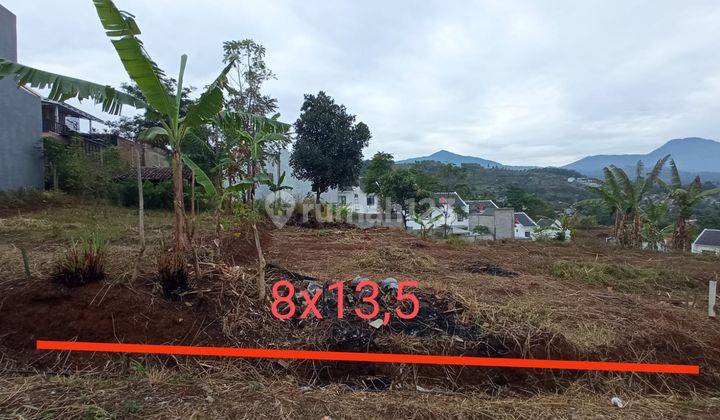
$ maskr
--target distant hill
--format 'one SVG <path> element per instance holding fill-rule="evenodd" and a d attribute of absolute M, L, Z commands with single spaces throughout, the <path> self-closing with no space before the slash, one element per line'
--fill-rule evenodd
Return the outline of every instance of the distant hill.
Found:
<path fill-rule="evenodd" d="M 409 164 L 426 161 L 434 161 L 446 164 L 452 164 L 460 167 L 463 164 L 477 164 L 487 168 L 502 168 L 507 167 L 501 163 L 477 157 L 459 155 L 443 149 L 428 156 L 412 158 L 396 162 L 396 164 Z"/>
<path fill-rule="evenodd" d="M 602 155 L 589 156 L 563 167 L 563 168 L 574 170 L 589 176 L 601 177 L 603 168 L 611 164 L 626 170 L 634 167 L 638 161 L 642 161 L 648 167 L 655 164 L 661 158 L 669 154 L 675 161 L 685 180 L 699 174 L 705 181 L 720 181 L 720 142 L 712 140 L 693 137 L 695 138 L 674 139 L 669 141 L 662 146 L 646 154 Z"/>

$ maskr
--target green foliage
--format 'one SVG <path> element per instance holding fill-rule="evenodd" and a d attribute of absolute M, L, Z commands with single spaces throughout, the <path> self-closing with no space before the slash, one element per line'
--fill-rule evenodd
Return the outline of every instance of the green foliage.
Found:
<path fill-rule="evenodd" d="M 482 225 L 476 225 L 471 231 L 479 235 L 490 235 L 491 233 L 490 229 L 486 226 Z"/>
<path fill-rule="evenodd" d="M 227 85 L 227 92 L 226 108 L 239 112 L 245 112 L 263 116 L 277 111 L 277 99 L 267 95 L 263 95 L 261 91 L 263 83 L 269 80 L 276 79 L 275 75 L 267 66 L 264 60 L 266 52 L 265 48 L 251 39 L 245 39 L 240 41 L 227 41 L 223 43 L 224 63 L 234 63 L 234 69 L 235 75 L 233 83 Z"/>
<path fill-rule="evenodd" d="M 48 158 L 46 163 L 54 169 L 45 173 L 49 176 L 56 172 L 60 188 L 64 191 L 86 197 L 105 197 L 113 185 L 115 179 L 128 171 L 127 165 L 120 158 L 118 148 L 111 147 L 103 148 L 98 152 L 89 154 L 85 151 L 82 138 L 72 139 L 70 146 L 55 140 L 43 139 L 44 152 Z M 52 186 L 52 177 L 46 182 Z"/>
<path fill-rule="evenodd" d="M 57 263 L 52 277 L 53 281 L 68 287 L 77 287 L 101 280 L 105 277 L 104 267 L 107 247 L 107 242 L 99 233 L 93 233 L 92 235 L 78 242 L 73 242 L 64 255 Z"/>
<path fill-rule="evenodd" d="M 380 194 L 381 187 L 379 182 L 381 178 L 391 172 L 393 169 L 394 164 L 393 155 L 383 152 L 377 152 L 372 158 L 362 179 L 362 187 L 363 191 L 369 194 Z"/>
<path fill-rule="evenodd" d="M 33 189 L 19 189 L 17 190 L 0 190 L 0 209 L 46 206 L 47 205 L 61 205 L 69 202 L 69 197 L 63 193 L 58 193 Z"/>
<path fill-rule="evenodd" d="M 301 110 L 301 115 L 295 124 L 296 140 L 290 160 L 294 176 L 312 182 L 312 189 L 316 194 L 316 202 L 321 194 L 329 189 L 357 185 L 362 162 L 362 149 L 368 145 L 371 137 L 369 129 L 363 122 L 355 123 L 355 116 L 348 113 L 345 106 L 336 104 L 333 99 L 321 91 L 316 95 L 306 95 Z"/>
<path fill-rule="evenodd" d="M 421 209 L 410 209 L 411 205 L 429 197 L 429 193 L 420 190 L 415 180 L 415 176 L 413 172 L 403 168 L 395 170 L 383 176 L 379 181 L 381 187 L 380 191 L 381 205 L 384 205 L 386 199 L 390 199 L 393 204 L 400 207 L 403 219 L 405 225 L 408 215 L 417 211 L 421 211 Z"/>
<path fill-rule="evenodd" d="M 583 221 L 582 224 L 587 227 L 595 226 L 599 224 L 607 226 L 612 225 L 613 221 L 613 216 L 612 211 L 604 201 L 595 199 L 586 199 L 578 202 L 574 207 L 577 213 L 579 213 L 579 221 Z"/>
<path fill-rule="evenodd" d="M 441 191 L 457 191 L 465 200 L 480 199 L 491 199 L 501 203 L 511 188 L 518 188 L 544 202 L 536 201 L 540 211 L 539 216 L 529 211 L 532 217 L 548 215 L 564 210 L 580 200 L 589 198 L 593 195 L 578 183 L 568 183 L 568 178 L 582 176 L 576 172 L 555 168 L 538 168 L 522 170 L 515 170 L 500 168 L 488 168 L 475 164 L 465 164 L 457 166 L 430 161 L 425 161 L 401 166 L 409 168 L 417 174 L 416 180 L 421 189 L 434 192 Z"/>
<path fill-rule="evenodd" d="M 506 197 L 503 204 L 508 207 L 513 207 L 517 211 L 525 212 L 533 218 L 546 217 L 553 217 L 554 213 L 554 210 L 550 204 L 535 195 L 515 186 L 510 186 L 507 190 Z"/>

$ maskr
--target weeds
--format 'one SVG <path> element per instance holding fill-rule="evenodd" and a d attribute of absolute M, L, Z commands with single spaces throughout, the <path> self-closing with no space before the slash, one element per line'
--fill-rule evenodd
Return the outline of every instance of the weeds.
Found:
<path fill-rule="evenodd" d="M 90 237 L 78 242 L 73 242 L 71 246 L 57 264 L 55 268 L 55 272 L 52 276 L 52 280 L 67 287 L 77 287 L 101 280 L 105 278 L 105 265 L 107 242 L 101 235 L 94 233 Z"/>

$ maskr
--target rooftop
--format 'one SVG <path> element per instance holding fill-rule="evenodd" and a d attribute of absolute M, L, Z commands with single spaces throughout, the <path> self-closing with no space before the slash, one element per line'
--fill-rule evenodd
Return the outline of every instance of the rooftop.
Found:
<path fill-rule="evenodd" d="M 527 227 L 533 227 L 538 226 L 536 222 L 531 219 L 525 212 L 516 212 L 515 215 L 515 222 L 516 224 L 520 224 Z"/>
<path fill-rule="evenodd" d="M 458 204 L 464 206 L 468 204 L 460 197 L 458 193 L 453 191 L 454 192 L 439 192 L 433 193 L 433 197 L 438 200 L 442 199 L 446 200 L 446 203 L 439 203 L 442 204 L 446 204 L 453 205 Z"/>
<path fill-rule="evenodd" d="M 485 214 L 489 214 L 489 215 L 493 213 L 493 209 L 500 208 L 491 200 L 471 200 L 466 202 L 469 206 L 469 212 L 472 213 Z"/>
<path fill-rule="evenodd" d="M 43 99 L 42 101 L 43 105 L 47 104 L 51 105 L 58 106 L 64 109 L 67 114 L 71 116 L 81 118 L 92 121 L 105 124 L 106 122 L 90 114 L 75 107 L 64 102 L 61 102 L 48 99 Z"/>
<path fill-rule="evenodd" d="M 698 237 L 693 244 L 697 245 L 716 246 L 720 246 L 720 229 L 705 229 Z"/>

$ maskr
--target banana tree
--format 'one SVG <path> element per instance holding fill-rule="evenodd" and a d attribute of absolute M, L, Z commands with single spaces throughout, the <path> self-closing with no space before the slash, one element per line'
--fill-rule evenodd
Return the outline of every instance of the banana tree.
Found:
<path fill-rule="evenodd" d="M 692 183 L 687 186 L 683 186 L 679 171 L 674 160 L 670 160 L 671 174 L 671 183 L 668 185 L 669 193 L 668 197 L 677 210 L 677 218 L 673 235 L 673 249 L 685 251 L 690 248 L 690 236 L 687 227 L 687 221 L 692 215 L 693 210 L 696 204 L 703 198 L 720 193 L 720 188 L 716 188 L 703 191 L 701 181 L 699 176 L 695 177 Z"/>
<path fill-rule="evenodd" d="M 180 103 L 187 58 L 186 54 L 181 56 L 176 93 L 170 92 L 162 81 L 164 73 L 148 55 L 139 36 L 141 32 L 133 15 L 118 9 L 112 0 L 93 0 L 98 16 L 128 75 L 137 85 L 144 98 L 139 98 L 119 91 L 111 87 L 47 72 L 5 60 L 0 60 L 0 77 L 14 77 L 18 84 L 39 88 L 50 88 L 49 99 L 62 101 L 72 98 L 89 99 L 102 104 L 104 111 L 119 114 L 123 105 L 130 105 L 139 108 L 146 108 L 160 117 L 160 125 L 147 130 L 142 137 L 151 140 L 162 136 L 172 152 L 174 225 L 175 249 L 179 255 L 188 250 L 187 224 L 184 212 L 182 166 L 182 144 L 189 131 L 208 122 L 223 108 L 223 87 L 226 83 L 227 74 L 235 63 L 228 63 L 219 76 L 193 104 L 181 115 Z"/>
<path fill-rule="evenodd" d="M 279 214 L 283 206 L 282 199 L 280 192 L 284 190 L 292 190 L 292 187 L 283 184 L 286 176 L 285 170 L 279 176 L 277 182 L 273 181 L 272 179 L 268 179 L 266 183 L 269 189 L 273 194 L 275 198 L 273 203 L 275 214 Z M 279 159 L 278 161 L 278 173 L 279 171 Z"/>
<path fill-rule="evenodd" d="M 627 205 L 625 203 L 625 198 L 613 171 L 606 166 L 603 170 L 604 174 L 604 181 L 602 185 L 598 187 L 587 187 L 592 191 L 598 194 L 600 198 L 588 200 L 588 201 L 596 204 L 603 205 L 609 209 L 614 214 L 614 219 L 613 236 L 619 241 L 625 236 L 624 232 L 625 218 Z"/>
<path fill-rule="evenodd" d="M 656 203 L 652 202 L 647 205 L 643 211 L 643 220 L 642 237 L 644 242 L 647 243 L 647 248 L 651 250 L 660 251 L 664 250 L 665 246 L 665 238 L 666 234 L 672 231 L 672 226 L 667 223 L 668 209 L 668 205 L 664 202 L 660 202 Z"/>
<path fill-rule="evenodd" d="M 646 174 L 644 172 L 645 167 L 642 161 L 639 161 L 636 166 L 635 180 L 631 181 L 625 171 L 614 166 L 610 168 L 622 189 L 622 193 L 626 207 L 626 215 L 632 225 L 628 245 L 639 248 L 642 241 L 641 233 L 642 227 L 641 207 L 644 200 L 654 184 L 658 182 L 661 171 L 670 156 L 668 155 L 657 161 L 650 172 Z"/>

